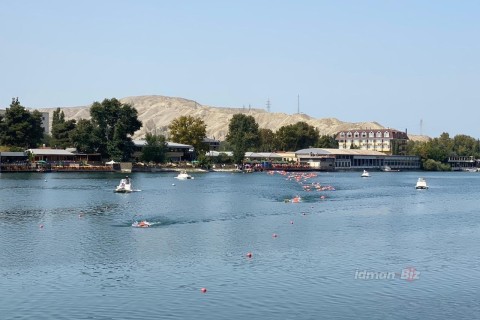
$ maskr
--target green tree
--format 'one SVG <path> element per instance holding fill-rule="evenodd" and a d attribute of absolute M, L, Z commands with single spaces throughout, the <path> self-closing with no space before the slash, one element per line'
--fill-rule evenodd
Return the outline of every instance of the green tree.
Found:
<path fill-rule="evenodd" d="M 261 128 L 263 129 L 259 129 L 259 146 L 256 151 L 263 152 L 273 152 L 278 149 L 278 146 L 276 136 L 274 132 L 270 129 L 269 129 Z"/>
<path fill-rule="evenodd" d="M 5 115 L 0 123 L 0 144 L 10 146 L 29 148 L 36 147 L 42 140 L 44 131 L 41 125 L 42 123 L 42 116 L 40 112 L 36 110 L 32 112 L 30 112 L 20 104 L 18 98 L 12 100 L 10 107 L 6 109 Z"/>
<path fill-rule="evenodd" d="M 50 145 L 60 148 L 65 148 L 73 145 L 70 136 L 76 125 L 76 121 L 72 119 L 72 120 L 65 121 L 64 113 L 59 107 L 53 112 L 52 121 L 52 130 L 51 132 L 52 138 L 50 142 Z"/>
<path fill-rule="evenodd" d="M 319 148 L 338 148 L 338 141 L 336 141 L 335 136 L 336 135 L 321 135 L 319 139 L 316 146 Z"/>
<path fill-rule="evenodd" d="M 453 139 L 453 152 L 458 156 L 478 156 L 478 144 L 476 139 L 472 137 L 465 135 L 456 135 Z"/>
<path fill-rule="evenodd" d="M 449 134 L 444 132 L 437 138 L 430 140 L 427 144 L 428 153 L 427 158 L 432 159 L 439 162 L 447 162 L 448 156 L 453 155 L 453 140 L 449 136 Z"/>
<path fill-rule="evenodd" d="M 134 107 L 128 104 L 123 104 L 118 100 L 114 98 L 110 99 L 105 99 L 100 103 L 95 101 L 90 109 L 91 120 L 94 127 L 94 132 L 99 140 L 98 152 L 104 157 L 108 157 L 117 161 L 126 161 L 130 160 L 134 147 L 131 137 L 137 130 L 141 128 L 142 124 L 138 119 L 138 112 Z"/>
<path fill-rule="evenodd" d="M 253 150 L 258 147 L 259 141 L 259 130 L 258 125 L 253 116 L 248 116 L 244 114 L 235 114 L 232 118 L 229 123 L 229 130 L 226 139 L 232 148 L 233 154 L 233 159 L 234 163 L 238 164 L 242 163 L 245 156 L 245 152 L 251 149 Z"/>
<path fill-rule="evenodd" d="M 97 153 L 102 143 L 99 138 L 100 134 L 99 132 L 95 132 L 98 130 L 90 120 L 82 119 L 78 121 L 78 122 L 74 130 L 71 131 L 70 137 L 74 147 L 80 152 L 87 153 Z"/>
<path fill-rule="evenodd" d="M 169 125 L 170 139 L 174 142 L 185 144 L 193 146 L 195 151 L 196 157 L 201 154 L 205 154 L 208 150 L 208 145 L 203 142 L 203 141 L 206 136 L 206 125 L 202 119 L 198 117 L 186 116 L 181 116 L 173 120 Z"/>
<path fill-rule="evenodd" d="M 318 130 L 314 127 L 309 125 L 305 122 L 302 121 L 292 125 L 283 126 L 278 130 L 276 134 L 279 145 L 283 150 L 288 151 L 295 151 L 300 149 L 309 148 L 317 145 L 319 139 L 319 135 Z"/>
<path fill-rule="evenodd" d="M 436 161 L 432 159 L 428 159 L 424 161 L 423 162 L 423 169 L 427 171 L 448 171 L 451 169 L 449 165 L 448 164 L 444 164 L 439 161 Z"/>
<path fill-rule="evenodd" d="M 147 132 L 145 139 L 146 139 L 146 144 L 143 148 L 141 156 L 141 160 L 145 162 L 150 162 L 161 163 L 165 162 L 166 159 L 167 145 L 165 137 L 162 135 L 155 135 Z"/>

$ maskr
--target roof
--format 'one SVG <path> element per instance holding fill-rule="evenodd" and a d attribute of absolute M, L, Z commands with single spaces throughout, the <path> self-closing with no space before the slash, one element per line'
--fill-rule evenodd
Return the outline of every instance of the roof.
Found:
<path fill-rule="evenodd" d="M 384 156 L 385 154 L 381 152 L 372 150 L 349 149 L 344 149 L 324 148 L 310 148 L 306 149 L 299 150 L 294 153 L 297 155 L 308 155 L 312 154 L 321 155 L 349 155 L 380 156 Z"/>
<path fill-rule="evenodd" d="M 224 154 L 231 157 L 233 156 L 233 152 L 231 151 L 215 151 L 211 150 L 213 151 L 209 151 L 204 155 L 209 156 L 211 156 L 216 157 L 220 155 L 220 154 Z"/>
<path fill-rule="evenodd" d="M 209 138 L 205 137 L 203 140 L 203 142 L 207 143 L 212 142 L 219 142 L 221 141 L 213 138 Z"/>
<path fill-rule="evenodd" d="M 253 152 L 246 152 L 245 155 L 245 157 L 250 158 L 282 158 L 282 156 L 276 153 L 258 152 L 259 153 Z"/>
<path fill-rule="evenodd" d="M 29 149 L 26 151 L 28 151 L 36 155 L 40 156 L 53 155 L 71 156 L 75 155 L 71 152 L 66 150 L 60 149 Z"/>
<path fill-rule="evenodd" d="M 167 147 L 174 148 L 193 148 L 193 146 L 189 145 L 172 142 L 167 141 Z M 146 140 L 142 139 L 140 140 L 133 140 L 134 145 L 138 147 L 142 147 L 146 145 L 147 144 Z"/>
<path fill-rule="evenodd" d="M 26 157 L 27 155 L 23 152 L 0 152 L 0 156 L 3 157 Z"/>

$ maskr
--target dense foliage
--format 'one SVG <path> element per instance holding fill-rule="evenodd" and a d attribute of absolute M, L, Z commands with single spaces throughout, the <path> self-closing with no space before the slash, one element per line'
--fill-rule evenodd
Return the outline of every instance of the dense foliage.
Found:
<path fill-rule="evenodd" d="M 18 98 L 12 100 L 10 107 L 6 109 L 5 114 L 0 120 L 0 144 L 12 147 L 17 147 L 30 148 L 37 147 L 42 140 L 44 131 L 41 125 L 42 123 L 42 116 L 40 112 L 36 110 L 31 112 L 21 105 Z"/>
<path fill-rule="evenodd" d="M 94 128 L 94 133 L 98 139 L 98 151 L 105 157 L 109 157 L 116 161 L 129 161 L 134 150 L 134 146 L 131 137 L 137 130 L 141 128 L 142 124 L 138 119 L 138 114 L 136 109 L 132 106 L 128 104 L 123 104 L 118 100 L 113 98 L 111 99 L 105 99 L 100 103 L 95 101 L 90 109 L 91 121 Z"/>
<path fill-rule="evenodd" d="M 200 155 L 204 155 L 207 150 L 208 152 L 208 145 L 203 142 L 203 141 L 206 136 L 206 125 L 203 120 L 197 117 L 187 116 L 181 116 L 173 120 L 169 126 L 170 138 L 173 142 L 190 145 L 194 147 L 194 149 L 196 156 Z"/>
<path fill-rule="evenodd" d="M 155 135 L 150 133 L 146 133 L 146 145 L 142 148 L 141 160 L 145 162 L 163 163 L 166 159 L 167 145 L 165 137 L 162 135 Z"/>
<path fill-rule="evenodd" d="M 256 151 L 261 152 L 273 152 L 277 150 L 278 149 L 278 145 L 277 138 L 274 132 L 270 129 L 261 128 L 260 130 L 259 128 L 259 146 L 258 146 Z"/>
<path fill-rule="evenodd" d="M 51 137 L 49 145 L 58 148 L 66 148 L 72 146 L 72 141 L 70 136 L 76 126 L 76 121 L 72 119 L 72 120 L 65 121 L 65 117 L 64 112 L 57 108 L 53 113 L 52 122 Z"/>
<path fill-rule="evenodd" d="M 338 141 L 335 140 L 335 135 L 321 135 L 317 143 L 316 147 L 321 148 L 333 148 L 335 149 L 339 147 Z"/>
<path fill-rule="evenodd" d="M 241 164 L 245 156 L 245 152 L 249 150 L 254 150 L 258 146 L 259 142 L 259 130 L 258 125 L 255 120 L 253 116 L 249 116 L 242 114 L 235 114 L 232 118 L 229 123 L 229 130 L 226 139 L 232 148 L 233 154 L 233 159 L 236 164 Z"/>
<path fill-rule="evenodd" d="M 279 129 L 276 134 L 280 149 L 286 151 L 296 150 L 308 148 L 316 146 L 319 139 L 318 129 L 304 122 L 297 122 L 296 124 L 284 126 Z"/>
<path fill-rule="evenodd" d="M 422 160 L 423 168 L 426 170 L 431 170 L 435 171 L 442 170 L 448 170 L 450 169 L 447 163 L 449 157 L 456 156 L 472 156 L 475 158 L 480 158 L 480 142 L 474 138 L 466 135 L 457 135 L 452 139 L 449 134 L 444 132 L 438 137 L 425 142 L 415 141 L 409 141 L 407 145 L 407 154 L 419 156 Z"/>

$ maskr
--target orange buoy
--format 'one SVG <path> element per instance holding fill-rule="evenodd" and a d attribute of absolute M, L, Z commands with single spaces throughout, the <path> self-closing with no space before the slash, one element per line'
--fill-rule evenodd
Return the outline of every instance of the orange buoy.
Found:
<path fill-rule="evenodd" d="M 207 291 L 207 289 L 205 288 L 201 288 L 201 292 L 203 293 L 206 293 Z"/>

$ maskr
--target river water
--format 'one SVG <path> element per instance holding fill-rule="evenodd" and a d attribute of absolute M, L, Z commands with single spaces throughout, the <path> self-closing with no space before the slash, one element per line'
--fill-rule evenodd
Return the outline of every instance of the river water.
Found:
<path fill-rule="evenodd" d="M 372 172 L 370 178 L 361 178 L 359 172 L 344 173 L 319 173 L 315 176 L 294 178 L 287 174 L 197 173 L 194 180 L 178 181 L 173 173 L 135 173 L 131 175 L 135 192 L 127 195 L 112 192 L 123 175 L 111 173 L 0 173 L 0 319 L 329 319 L 474 319 L 480 316 L 480 200 L 480 174 L 466 173 Z M 418 175 L 424 175 L 430 188 L 426 190 L 414 190 Z M 133 228 L 132 221 L 145 219 L 153 224 L 150 228 Z M 297 195 L 302 199 L 297 203 L 290 201 Z"/>

